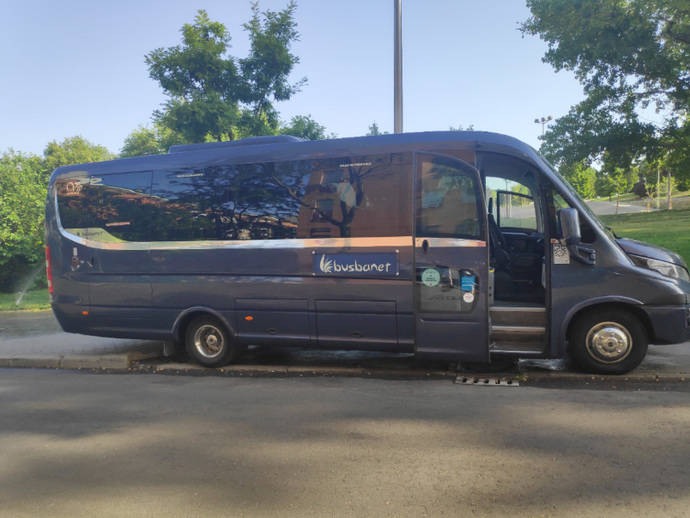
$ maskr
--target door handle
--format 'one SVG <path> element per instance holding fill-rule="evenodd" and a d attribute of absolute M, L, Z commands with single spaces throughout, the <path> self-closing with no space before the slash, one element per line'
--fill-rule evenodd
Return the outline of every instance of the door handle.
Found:
<path fill-rule="evenodd" d="M 579 245 L 571 245 L 571 253 L 576 260 L 587 265 L 592 265 L 596 264 L 596 251 L 592 248 L 587 247 Z"/>
<path fill-rule="evenodd" d="M 92 256 L 87 262 L 91 268 L 94 268 L 95 266 L 95 257 Z"/>
<path fill-rule="evenodd" d="M 429 247 L 429 243 L 427 239 L 424 239 L 422 242 L 422 249 L 425 254 L 427 252 Z"/>

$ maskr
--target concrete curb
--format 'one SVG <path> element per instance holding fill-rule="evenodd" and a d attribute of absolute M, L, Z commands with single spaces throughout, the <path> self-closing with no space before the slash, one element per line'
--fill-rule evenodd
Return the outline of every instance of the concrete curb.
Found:
<path fill-rule="evenodd" d="M 613 382 L 622 383 L 679 383 L 690 382 L 690 374 L 681 372 L 658 373 L 656 372 L 633 372 L 622 375 L 596 375 L 567 371 L 543 372 L 535 372 L 523 372 L 516 375 L 517 379 L 529 384 L 568 383 L 574 384 L 578 383 L 582 384 L 591 383 L 609 383 Z"/>
<path fill-rule="evenodd" d="M 278 365 L 232 365 L 220 368 L 206 368 L 195 364 L 183 363 L 166 363 L 162 364 L 142 363 L 135 363 L 130 370 L 145 373 L 176 375 L 203 376 L 250 377 L 353 377 L 383 379 L 454 379 L 457 374 L 453 371 L 424 371 L 408 369 L 374 369 L 357 367 L 329 366 L 325 367 L 300 365 L 296 366 Z"/>
<path fill-rule="evenodd" d="M 159 353 L 149 352 L 130 352 L 125 354 L 106 354 L 97 356 L 87 355 L 61 355 L 56 357 L 38 356 L 18 357 L 0 358 L 0 368 L 39 368 L 75 370 L 83 369 L 94 370 L 128 370 L 137 362 L 143 360 L 157 358 L 161 356 Z"/>
<path fill-rule="evenodd" d="M 397 368 L 348 366 L 270 365 L 231 365 L 218 369 L 206 368 L 192 363 L 170 362 L 150 362 L 162 356 L 154 352 L 130 352 L 125 354 L 106 354 L 98 356 L 78 355 L 68 355 L 56 357 L 37 356 L 0 358 L 0 368 L 34 368 L 128 372 L 191 376 L 264 377 L 353 377 L 377 379 L 419 380 L 424 379 L 449 379 L 454 380 L 458 377 L 499 379 L 504 381 L 513 380 L 525 385 L 538 386 L 553 384 L 586 385 L 599 384 L 637 384 L 690 383 L 690 375 L 683 372 L 660 373 L 656 372 L 633 372 L 625 375 L 611 376 L 594 375 L 568 371 L 479 372 L 469 371 L 406 369 Z"/>

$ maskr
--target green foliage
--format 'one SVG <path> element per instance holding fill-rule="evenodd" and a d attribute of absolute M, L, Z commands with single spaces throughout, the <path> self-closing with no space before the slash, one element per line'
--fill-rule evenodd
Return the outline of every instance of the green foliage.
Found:
<path fill-rule="evenodd" d="M 44 167 L 49 173 L 58 167 L 67 165 L 110 160 L 116 157 L 103 146 L 97 145 L 92 143 L 80 136 L 66 138 L 60 143 L 53 141 L 48 144 L 44 151 Z"/>
<path fill-rule="evenodd" d="M 596 196 L 596 186 L 597 172 L 582 161 L 561 168 L 561 172 L 576 191 L 585 199 L 590 199 Z"/>
<path fill-rule="evenodd" d="M 334 138 L 334 135 L 326 135 L 326 128 L 311 118 L 311 115 L 306 116 L 295 116 L 291 119 L 290 123 L 281 127 L 280 133 L 286 135 L 290 135 L 302 138 L 308 140 L 320 140 L 328 138 Z"/>
<path fill-rule="evenodd" d="M 662 160 L 680 177 L 690 177 L 690 120 L 688 116 L 690 93 L 690 11 L 686 0 L 600 0 L 594 1 L 552 0 L 527 0 L 532 16 L 521 25 L 522 33 L 540 36 L 549 45 L 543 60 L 558 70 L 572 70 L 584 87 L 586 99 L 570 109 L 569 113 L 555 122 L 543 138 L 542 152 L 557 165 L 568 165 L 584 160 L 602 160 L 606 168 L 627 168 L 638 159 Z M 640 111 L 652 106 L 665 117 L 662 123 L 647 122 L 640 117 Z"/>
<path fill-rule="evenodd" d="M 595 182 L 595 191 L 597 196 L 610 196 L 630 192 L 634 184 L 637 180 L 637 176 L 632 169 L 626 169 L 615 167 L 602 169 L 597 176 Z"/>
<path fill-rule="evenodd" d="M 250 39 L 250 52 L 246 58 L 238 59 L 228 53 L 231 38 L 225 26 L 221 22 L 212 21 L 204 10 L 199 10 L 193 24 L 185 24 L 182 29 L 182 44 L 173 47 L 156 49 L 145 56 L 150 76 L 158 82 L 169 97 L 163 108 L 154 112 L 154 122 L 180 136 L 184 143 L 229 140 L 248 136 L 278 134 L 280 122 L 274 104 L 288 99 L 298 90 L 305 80 L 292 84 L 287 79 L 293 67 L 299 60 L 290 50 L 292 45 L 299 37 L 294 19 L 296 4 L 291 2 L 281 11 L 259 11 L 258 3 L 252 5 L 252 19 L 243 25 Z M 145 150 L 151 149 L 150 145 L 155 139 L 142 135 Z"/>
<path fill-rule="evenodd" d="M 183 138 L 179 135 L 160 125 L 154 124 L 153 128 L 142 126 L 131 132 L 126 138 L 120 154 L 121 158 L 147 155 L 162 154 L 166 153 L 172 145 L 184 143 Z"/>
<path fill-rule="evenodd" d="M 46 193 L 47 175 L 40 157 L 33 155 L 16 152 L 11 149 L 0 156 L 0 290 L 10 290 L 19 279 L 28 273 L 43 257 L 43 227 Z"/>
<path fill-rule="evenodd" d="M 60 166 L 106 160 L 114 157 L 105 147 L 93 144 L 78 136 L 64 139 L 61 143 L 53 141 L 46 146 L 43 157 L 8 150 L 0 156 L 0 291 L 16 289 L 25 276 L 43 262 L 45 201 L 50 173 Z"/>
<path fill-rule="evenodd" d="M 369 126 L 369 130 L 366 134 L 366 136 L 375 136 L 382 135 L 390 133 L 386 131 L 381 131 L 377 123 L 375 121 Z"/>

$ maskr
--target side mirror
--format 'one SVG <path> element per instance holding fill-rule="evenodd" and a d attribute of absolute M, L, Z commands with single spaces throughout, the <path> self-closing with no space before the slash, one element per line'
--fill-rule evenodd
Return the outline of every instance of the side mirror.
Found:
<path fill-rule="evenodd" d="M 596 262 L 596 251 L 592 248 L 581 246 L 581 234 L 579 222 L 579 216 L 577 210 L 572 208 L 566 208 L 559 210 L 558 215 L 561 227 L 562 234 L 571 257 L 582 263 L 593 266 Z"/>
<path fill-rule="evenodd" d="M 558 211 L 558 213 L 562 234 L 568 246 L 580 244 L 581 239 L 581 235 L 579 221 L 579 217 L 576 209 L 572 208 L 565 208 Z"/>

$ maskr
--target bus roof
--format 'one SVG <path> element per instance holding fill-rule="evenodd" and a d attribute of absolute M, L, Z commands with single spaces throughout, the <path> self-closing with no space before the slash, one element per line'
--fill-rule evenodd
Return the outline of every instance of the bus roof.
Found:
<path fill-rule="evenodd" d="M 466 149 L 492 151 L 519 157 L 539 166 L 545 165 L 544 161 L 533 148 L 513 137 L 493 132 L 465 131 L 434 131 L 331 139 L 310 141 L 288 136 L 252 137 L 235 141 L 173 146 L 167 154 L 153 155 L 116 159 L 108 161 L 64 166 L 55 170 L 51 176 L 51 183 L 58 176 L 71 172 L 82 171 L 99 174 L 145 171 L 166 168 L 203 167 L 229 161 L 246 163 L 332 157 L 333 156 L 373 154 L 381 152 L 430 151 L 442 152 L 444 148 L 451 149 Z"/>

